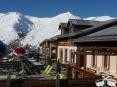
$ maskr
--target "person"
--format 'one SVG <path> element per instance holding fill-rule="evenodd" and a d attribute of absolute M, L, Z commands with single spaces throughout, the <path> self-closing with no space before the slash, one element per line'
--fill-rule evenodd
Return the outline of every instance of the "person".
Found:
<path fill-rule="evenodd" d="M 56 73 L 61 73 L 61 65 L 59 59 L 57 61 L 57 65 L 56 63 L 57 67 L 56 69 L 57 69 Z"/>
<path fill-rule="evenodd" d="M 52 61 L 50 57 L 48 57 L 48 65 L 51 65 L 52 67 Z"/>
<path fill-rule="evenodd" d="M 37 63 L 39 60 L 39 53 L 37 53 L 36 58 Z"/>

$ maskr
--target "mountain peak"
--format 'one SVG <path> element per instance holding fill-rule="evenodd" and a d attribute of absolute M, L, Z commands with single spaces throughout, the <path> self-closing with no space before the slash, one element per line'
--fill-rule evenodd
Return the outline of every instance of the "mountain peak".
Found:
<path fill-rule="evenodd" d="M 74 16 L 71 12 L 67 11 L 69 12 L 62 13 L 56 16 L 64 16 L 62 15 L 67 16 Z"/>
<path fill-rule="evenodd" d="M 80 19 L 80 17 L 73 15 L 71 12 L 67 11 L 69 12 L 62 13 L 54 17 L 55 18 L 60 18 L 58 17 L 63 18 L 69 18 L 76 19 Z"/>

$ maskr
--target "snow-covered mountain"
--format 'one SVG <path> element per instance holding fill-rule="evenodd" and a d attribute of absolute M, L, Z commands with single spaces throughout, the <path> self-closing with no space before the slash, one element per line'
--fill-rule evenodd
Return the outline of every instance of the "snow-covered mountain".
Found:
<path fill-rule="evenodd" d="M 27 17 L 34 25 L 34 29 L 30 32 L 29 32 L 24 40 L 22 40 L 22 42 L 24 45 L 28 43 L 29 43 L 34 46 L 36 45 L 45 39 L 47 39 L 56 35 L 60 34 L 60 30 L 59 32 L 58 27 L 61 21 L 62 22 L 67 22 L 69 18 L 70 19 L 77 19 L 81 18 L 73 15 L 69 12 L 68 12 L 66 13 L 65 13 L 58 15 L 54 17 L 48 18 L 39 18 L 28 16 Z"/>
<path fill-rule="evenodd" d="M 33 24 L 30 20 L 29 22 L 29 19 L 22 15 L 22 14 L 14 12 L 10 12 L 5 14 L 0 14 L 0 40 L 4 42 L 6 44 L 8 44 L 17 39 L 23 37 L 30 31 L 33 29 Z"/>
<path fill-rule="evenodd" d="M 52 37 L 61 33 L 60 32 L 58 29 L 59 24 L 62 22 L 67 22 L 69 18 L 70 19 L 80 19 L 80 17 L 74 15 L 69 12 L 63 13 L 58 15 L 54 17 L 48 18 L 40 18 L 26 15 L 20 14 L 22 13 L 13 12 L 9 12 L 4 14 L 2 13 L 0 13 L 0 31 L 1 29 L 0 36 L 0 40 L 4 42 L 6 44 L 10 44 L 12 42 L 17 39 L 20 39 L 22 44 L 24 45 L 28 44 L 30 45 L 37 46 L 38 44 L 39 43 L 45 39 Z M 112 17 L 108 16 L 103 16 L 99 17 L 95 17 L 83 18 L 86 20 L 90 20 L 103 21 L 111 19 L 113 19 Z"/>
<path fill-rule="evenodd" d="M 84 20 L 88 20 L 99 21 L 105 21 L 110 20 L 115 18 L 108 16 L 98 16 L 96 17 L 92 17 L 84 18 Z"/>
<path fill-rule="evenodd" d="M 41 18 L 35 17 L 24 15 L 20 13 L 14 12 L 9 12 L 5 14 L 2 14 L 1 12 L 0 17 L 0 31 L 1 29 L 0 36 L 0 40 L 4 42 L 5 44 L 9 44 L 13 41 L 20 38 L 23 38 L 21 42 L 24 45 L 29 44 L 34 46 L 36 45 L 43 40 L 47 38 L 49 38 L 60 33 L 59 29 L 58 31 L 58 26 L 60 22 L 67 22 L 69 18 L 70 19 L 77 19 L 75 18 L 79 19 L 79 17 L 73 15 L 69 12 L 58 15 L 54 17 L 48 18 Z"/>

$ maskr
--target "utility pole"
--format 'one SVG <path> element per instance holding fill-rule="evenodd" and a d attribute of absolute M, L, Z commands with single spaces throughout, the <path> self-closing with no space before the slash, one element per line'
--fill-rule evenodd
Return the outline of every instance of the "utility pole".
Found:
<path fill-rule="evenodd" d="M 56 78 L 56 87 L 60 87 L 60 78 L 59 73 L 57 73 Z"/>
<path fill-rule="evenodd" d="M 11 80 L 11 75 L 9 70 L 8 74 L 7 79 L 6 87 L 10 87 L 10 86 L 11 82 L 10 84 Z"/>

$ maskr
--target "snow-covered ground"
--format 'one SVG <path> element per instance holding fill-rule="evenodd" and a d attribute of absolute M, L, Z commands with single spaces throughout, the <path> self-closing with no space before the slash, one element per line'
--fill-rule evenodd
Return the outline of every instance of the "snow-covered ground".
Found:
<path fill-rule="evenodd" d="M 33 46 L 37 46 L 38 44 L 39 43 L 45 39 L 52 37 L 61 33 L 60 32 L 58 29 L 59 24 L 62 22 L 67 22 L 69 18 L 70 19 L 80 19 L 80 17 L 74 15 L 69 12 L 63 13 L 58 15 L 54 17 L 49 18 L 45 17 L 47 18 L 42 18 L 30 16 L 21 14 L 22 13 L 13 12 L 9 12 L 4 14 L 2 13 L 0 13 L 0 31 L 1 29 L 0 36 L 0 40 L 4 42 L 5 44 L 9 44 L 13 41 L 17 39 L 22 38 L 21 43 L 24 45 L 28 44 Z M 105 21 L 108 20 L 113 19 L 112 17 L 108 16 L 101 16 L 97 17 L 94 17 L 82 18 L 86 20 Z"/>

